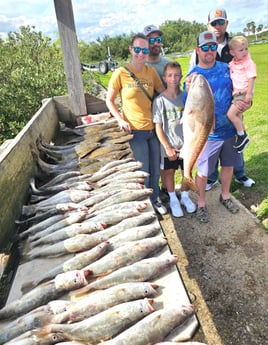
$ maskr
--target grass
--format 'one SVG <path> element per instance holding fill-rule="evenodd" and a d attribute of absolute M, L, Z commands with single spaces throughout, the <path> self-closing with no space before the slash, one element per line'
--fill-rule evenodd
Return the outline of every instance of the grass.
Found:
<path fill-rule="evenodd" d="M 246 128 L 251 140 L 251 143 L 245 151 L 244 156 L 245 164 L 247 175 L 251 176 L 256 181 L 256 185 L 250 189 L 252 193 L 256 193 L 258 196 L 258 201 L 256 207 L 256 214 L 259 219 L 264 220 L 263 224 L 267 230 L 268 228 L 267 220 L 268 214 L 268 173 L 266 170 L 268 166 L 268 66 L 267 62 L 268 50 L 268 43 L 249 45 L 249 50 L 252 58 L 255 62 L 257 66 L 257 77 L 255 85 L 253 105 L 244 115 L 244 121 Z M 231 187 L 231 191 L 237 198 L 241 198 L 243 191 L 246 192 L 246 188 L 239 186 L 233 181 Z M 188 69 L 189 57 L 180 57 L 176 59 L 181 65 L 184 77 L 186 76 Z M 106 89 L 112 72 L 109 72 L 105 75 L 99 74 L 100 81 Z M 176 183 L 180 184 L 181 178 L 179 171 L 176 175 Z"/>

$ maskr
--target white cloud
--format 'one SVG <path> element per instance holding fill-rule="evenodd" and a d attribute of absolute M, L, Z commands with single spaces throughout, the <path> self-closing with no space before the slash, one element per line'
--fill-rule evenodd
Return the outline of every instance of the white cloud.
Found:
<path fill-rule="evenodd" d="M 225 0 L 207 0 L 206 3 L 195 0 L 177 1 L 179 0 L 116 0 L 93 0 L 89 1 L 81 0 L 72 0 L 72 4 L 77 34 L 79 40 L 92 41 L 99 37 L 106 35 L 112 36 L 126 33 L 142 31 L 143 27 L 148 24 L 162 25 L 166 20 L 176 20 L 181 19 L 192 22 L 193 21 L 206 24 L 208 12 L 213 8 L 218 7 L 222 7 L 226 9 L 228 15 L 229 23 L 228 30 L 234 33 L 241 32 L 248 22 L 254 21 L 257 25 L 261 24 L 268 26 L 267 0 L 258 1 L 252 0 L 239 0 L 232 2 Z M 58 30 L 54 5 L 54 1 L 50 0 L 37 1 L 35 0 L 18 0 L 14 3 L 10 2 L 5 2 L 1 3 L 0 17 L 0 25 L 2 37 L 11 31 L 18 31 L 20 26 L 25 25 L 35 26 L 36 30 L 54 38 L 58 35 Z"/>

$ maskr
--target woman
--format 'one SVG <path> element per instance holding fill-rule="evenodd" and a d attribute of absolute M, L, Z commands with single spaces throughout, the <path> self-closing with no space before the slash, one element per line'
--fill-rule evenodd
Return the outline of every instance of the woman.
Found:
<path fill-rule="evenodd" d="M 155 89 L 159 94 L 165 89 L 159 76 L 153 67 L 145 65 L 146 60 L 149 53 L 149 45 L 148 38 L 144 35 L 140 33 L 133 37 L 129 48 L 131 55 L 131 62 L 124 67 L 120 67 L 114 71 L 109 82 L 106 103 L 110 111 L 116 119 L 121 129 L 129 133 L 133 133 L 133 138 L 129 142 L 134 155 L 135 159 L 143 163 L 143 170 L 151 174 L 145 181 L 146 188 L 153 188 L 151 200 L 155 210 L 161 214 L 165 214 L 167 210 L 161 203 L 159 199 L 159 185 L 158 187 L 160 172 L 160 145 L 155 132 L 154 124 L 152 118 L 152 99 Z M 115 99 L 119 92 L 122 104 L 122 114 L 119 110 L 115 103 Z M 133 73 L 137 79 L 133 80 Z"/>

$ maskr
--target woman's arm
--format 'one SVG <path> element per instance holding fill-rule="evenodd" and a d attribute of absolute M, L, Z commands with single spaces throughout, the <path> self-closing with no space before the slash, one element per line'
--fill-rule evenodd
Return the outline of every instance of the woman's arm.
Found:
<path fill-rule="evenodd" d="M 117 91 L 116 91 L 109 87 L 107 93 L 106 100 L 106 104 L 108 108 L 111 113 L 115 118 L 117 121 L 120 128 L 128 133 L 131 133 L 131 129 L 129 123 L 123 119 L 122 115 L 119 111 L 118 107 L 116 106 L 115 101 L 117 95 Z"/>

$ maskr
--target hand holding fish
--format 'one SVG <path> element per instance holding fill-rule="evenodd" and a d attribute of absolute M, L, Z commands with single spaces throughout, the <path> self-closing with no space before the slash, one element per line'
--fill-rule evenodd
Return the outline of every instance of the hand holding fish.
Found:
<path fill-rule="evenodd" d="M 193 73 L 185 78 L 186 91 L 188 94 L 189 90 L 192 80 L 196 77 L 197 73 L 198 72 L 193 72 Z"/>

